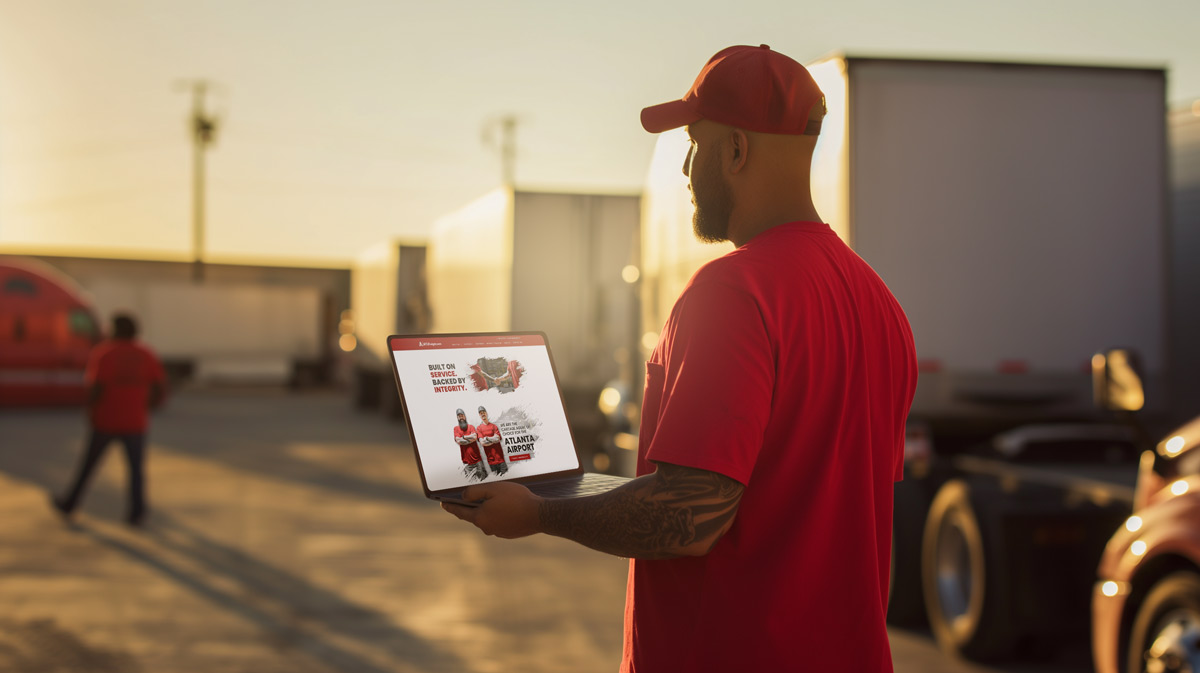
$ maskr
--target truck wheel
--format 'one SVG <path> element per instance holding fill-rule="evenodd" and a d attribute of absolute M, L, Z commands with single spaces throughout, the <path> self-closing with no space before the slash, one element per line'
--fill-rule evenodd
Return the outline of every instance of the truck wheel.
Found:
<path fill-rule="evenodd" d="M 944 484 L 933 501 L 925 526 L 922 549 L 922 581 L 929 624 L 941 649 L 949 654 L 979 661 L 999 659 L 1010 653 L 1015 640 L 1007 592 L 1011 590 L 1004 565 L 1000 561 L 1000 528 L 985 500 L 972 493 L 972 487 L 959 479 Z"/>
<path fill-rule="evenodd" d="M 1200 575 L 1192 571 L 1181 571 L 1169 575 L 1153 586 L 1137 612 L 1130 634 L 1126 670 L 1130 673 L 1142 673 L 1146 671 L 1200 671 Z"/>
<path fill-rule="evenodd" d="M 925 609 L 922 591 L 921 562 L 922 530 L 929 505 L 928 492 L 924 484 L 914 480 L 896 482 L 894 492 L 893 531 L 891 550 L 891 568 L 887 620 L 889 624 L 900 626 L 921 626 L 925 621 Z"/>

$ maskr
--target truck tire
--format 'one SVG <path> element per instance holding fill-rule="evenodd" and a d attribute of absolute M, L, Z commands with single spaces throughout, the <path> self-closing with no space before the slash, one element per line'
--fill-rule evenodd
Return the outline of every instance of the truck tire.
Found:
<path fill-rule="evenodd" d="M 1193 571 L 1185 570 L 1168 575 L 1153 586 L 1138 609 L 1130 632 L 1125 670 L 1131 673 L 1142 673 L 1147 670 L 1196 670 L 1200 663 L 1200 643 L 1197 639 L 1200 634 L 1200 575 Z M 1152 659 L 1167 665 L 1160 668 L 1151 668 L 1148 664 Z M 1185 668 L 1171 665 L 1171 658 L 1191 667 Z"/>
<path fill-rule="evenodd" d="M 922 626 L 926 619 L 922 586 L 921 562 L 922 534 L 930 500 L 925 484 L 915 480 L 906 480 L 895 483 L 894 491 L 893 530 L 891 550 L 891 567 L 887 623 L 898 626 Z"/>
<path fill-rule="evenodd" d="M 953 479 L 941 488 L 932 502 L 925 526 L 922 548 L 922 580 L 928 622 L 940 648 L 948 654 L 977 661 L 997 660 L 1010 654 L 1016 638 L 1009 597 L 1011 586 L 1001 552 L 1000 519 L 993 506 L 965 481 Z"/>

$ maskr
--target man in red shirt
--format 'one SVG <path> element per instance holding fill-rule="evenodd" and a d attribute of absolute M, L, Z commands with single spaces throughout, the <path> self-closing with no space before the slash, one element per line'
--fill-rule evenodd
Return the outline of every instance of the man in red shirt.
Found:
<path fill-rule="evenodd" d="M 494 474 L 503 475 L 508 471 L 508 466 L 505 460 L 502 445 L 502 437 L 497 426 L 490 422 L 486 408 L 479 405 L 478 412 L 482 422 L 476 428 L 480 442 L 483 446 L 489 466 Z"/>
<path fill-rule="evenodd" d="M 77 506 L 90 478 L 109 444 L 114 440 L 120 440 L 125 448 L 129 473 L 129 505 L 127 520 L 131 525 L 141 526 L 147 514 L 144 473 L 145 435 L 148 424 L 148 409 L 160 406 L 165 394 L 165 375 L 159 360 L 149 348 L 136 340 L 137 326 L 133 318 L 125 314 L 116 314 L 113 319 L 113 338 L 97 345 L 91 352 L 85 374 L 90 389 L 88 407 L 90 426 L 90 438 L 76 477 L 67 495 L 61 498 L 52 498 L 53 505 L 68 519 Z"/>
<path fill-rule="evenodd" d="M 642 110 L 642 124 L 651 133 L 686 126 L 691 146 L 683 167 L 695 205 L 693 228 L 702 241 L 732 241 L 737 249 L 699 269 L 678 298 L 648 363 L 639 439 L 638 479 L 605 494 L 575 499 L 539 498 L 514 482 L 471 486 L 462 498 L 483 501 L 477 508 L 443 504 L 446 509 L 490 534 L 509 538 L 544 532 L 630 559 L 622 672 L 841 671 L 884 673 L 893 670 L 885 623 L 890 553 L 893 483 L 902 477 L 904 426 L 916 385 L 915 349 L 906 316 L 881 279 L 819 217 L 809 192 L 811 159 L 825 109 L 823 95 L 803 65 L 764 46 L 727 48 L 710 59 L 684 98 Z"/>
<path fill-rule="evenodd" d="M 483 464 L 479 446 L 477 429 L 472 425 L 467 423 L 464 410 L 460 408 L 456 410 L 457 424 L 453 429 L 455 441 L 460 447 L 460 456 L 464 466 L 464 474 L 469 478 L 475 480 L 481 480 L 486 478 L 488 474 L 486 468 Z"/>

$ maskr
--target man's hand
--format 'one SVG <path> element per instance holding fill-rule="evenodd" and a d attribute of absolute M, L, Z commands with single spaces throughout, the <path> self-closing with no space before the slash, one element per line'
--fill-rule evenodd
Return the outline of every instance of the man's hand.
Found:
<path fill-rule="evenodd" d="M 500 482 L 484 485 L 472 485 L 463 491 L 462 498 L 468 501 L 483 500 L 477 508 L 442 502 L 442 508 L 463 520 L 473 524 L 486 534 L 508 539 L 523 537 L 542 532 L 539 517 L 539 505 L 544 499 L 535 495 L 522 485 L 511 482 Z"/>
<path fill-rule="evenodd" d="M 463 491 L 462 499 L 482 502 L 477 508 L 443 502 L 442 507 L 456 516 L 475 525 L 487 534 L 505 538 L 514 538 L 543 533 L 573 540 L 598 551 L 629 558 L 656 559 L 708 554 L 733 524 L 745 486 L 734 479 L 719 473 L 667 463 L 658 463 L 656 472 L 638 478 L 603 494 L 563 499 L 538 497 L 522 485 L 512 482 L 472 485 Z"/>

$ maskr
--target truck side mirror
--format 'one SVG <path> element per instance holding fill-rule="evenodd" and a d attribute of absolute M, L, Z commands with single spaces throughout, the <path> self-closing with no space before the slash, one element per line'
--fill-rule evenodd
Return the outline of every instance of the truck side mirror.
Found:
<path fill-rule="evenodd" d="M 1127 349 L 1111 349 L 1102 353 L 1095 354 L 1092 359 L 1093 392 L 1095 404 L 1103 410 L 1134 412 L 1143 408 L 1145 401 L 1144 391 L 1141 373 L 1140 359 L 1134 351 Z"/>

